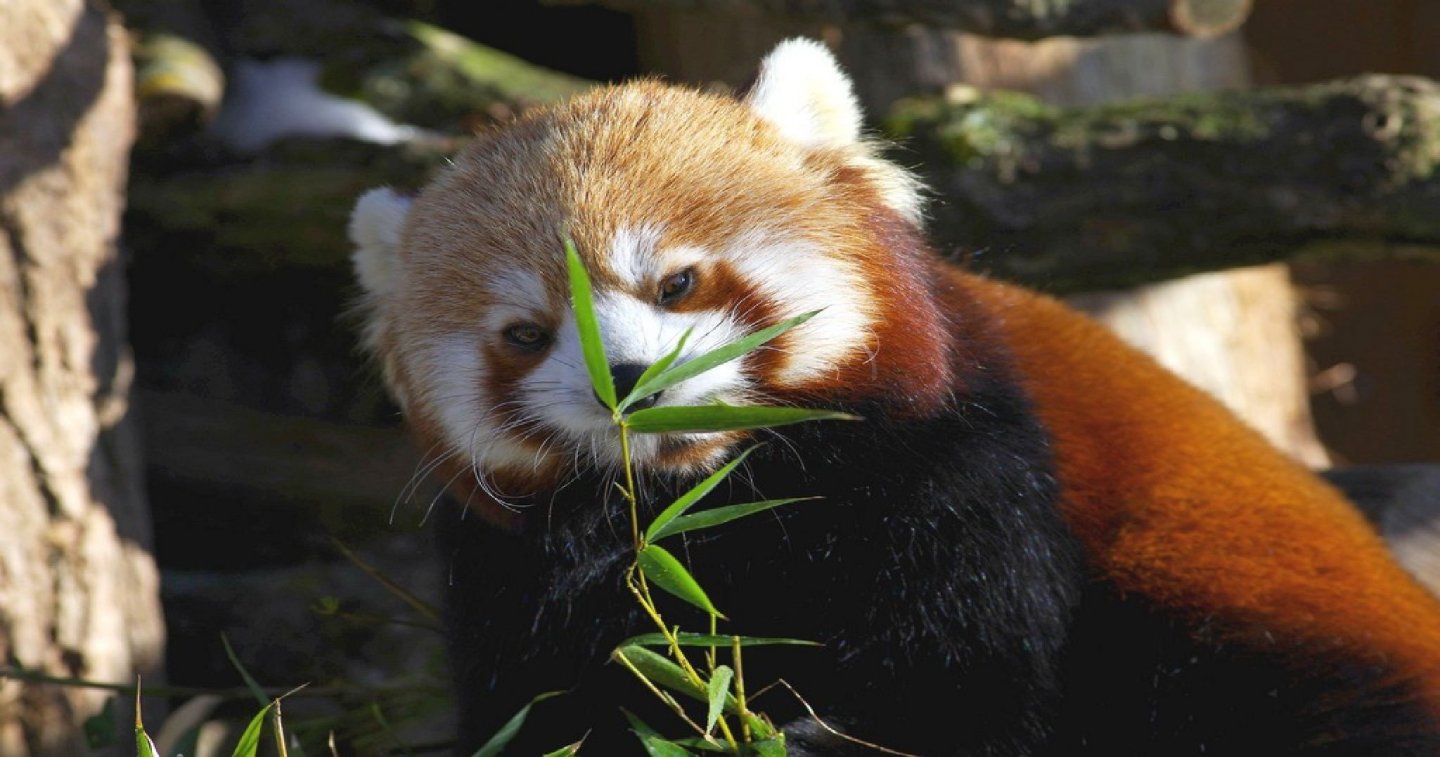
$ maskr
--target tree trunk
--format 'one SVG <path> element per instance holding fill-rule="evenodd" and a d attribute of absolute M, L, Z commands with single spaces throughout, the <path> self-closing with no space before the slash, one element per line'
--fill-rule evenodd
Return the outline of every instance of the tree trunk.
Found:
<path fill-rule="evenodd" d="M 133 367 L 126 348 L 124 282 L 116 244 L 133 118 L 129 51 L 122 30 L 105 8 L 84 0 L 11 0 L 0 25 L 0 665 L 46 676 L 125 682 L 159 670 L 163 637 L 156 568 L 149 554 L 150 526 L 144 498 L 134 425 L 127 413 Z M 0 677 L 0 755 L 85 753 L 81 723 L 101 710 L 107 693 Z"/>

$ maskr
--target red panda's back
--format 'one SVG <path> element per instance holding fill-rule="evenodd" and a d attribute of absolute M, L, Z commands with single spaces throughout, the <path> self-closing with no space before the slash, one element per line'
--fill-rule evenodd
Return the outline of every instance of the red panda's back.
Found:
<path fill-rule="evenodd" d="M 1337 491 L 1272 447 L 1217 402 L 1126 345 L 1097 324 L 1046 296 L 954 271 L 959 290 L 989 312 L 1008 343 L 1038 413 L 1052 436 L 1066 517 L 1085 545 L 1097 570 L 1123 594 L 1134 594 L 1218 626 L 1232 643 L 1262 645 L 1274 638 L 1301 639 L 1397 669 L 1420 685 L 1422 695 L 1440 711 L 1440 602 L 1399 567 L 1371 526 Z"/>

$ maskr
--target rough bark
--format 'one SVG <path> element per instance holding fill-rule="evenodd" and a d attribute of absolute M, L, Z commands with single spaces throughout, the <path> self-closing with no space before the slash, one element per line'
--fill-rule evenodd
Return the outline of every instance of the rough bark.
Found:
<path fill-rule="evenodd" d="M 144 500 L 135 430 L 127 411 L 132 364 L 126 348 L 124 282 L 115 247 L 133 118 L 129 53 L 124 35 L 104 9 L 83 0 L 24 0 L 8 3 L 0 29 L 0 372 L 0 662 L 47 675 L 128 682 L 139 672 L 157 672 L 163 638 L 156 569 L 149 555 L 150 526 Z M 36 684 L 0 676 L 0 754 L 83 754 L 82 721 L 99 712 L 107 694 L 87 689 Z"/>
<path fill-rule="evenodd" d="M 990 37 L 1032 40 L 1062 36 L 1086 37 L 1147 31 L 1206 37 L 1216 36 L 1237 28 L 1249 14 L 1253 0 L 1017 0 L 598 0 L 603 5 L 629 11 L 679 11 L 746 15 L 826 23 L 869 22 L 890 25 L 917 23 L 935 28 L 967 32 Z M 595 0 L 546 0 L 554 4 L 581 4 Z"/>
<path fill-rule="evenodd" d="M 907 139 L 940 197 L 935 230 L 957 250 L 979 251 L 982 264 L 1002 275 L 1065 290 L 1140 283 L 1207 269 L 1286 259 L 1307 242 L 1321 239 L 1404 243 L 1412 255 L 1440 242 L 1440 174 L 1440 84 L 1413 77 L 1372 76 L 1305 87 L 1176 97 L 1069 109 L 1051 108 L 1029 97 L 956 90 L 947 98 L 918 99 L 897 105 L 888 121 L 891 132 Z"/>

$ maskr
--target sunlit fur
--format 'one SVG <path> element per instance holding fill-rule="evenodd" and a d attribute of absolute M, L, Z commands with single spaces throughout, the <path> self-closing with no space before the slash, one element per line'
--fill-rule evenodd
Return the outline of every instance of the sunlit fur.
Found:
<path fill-rule="evenodd" d="M 818 309 L 823 313 L 758 355 L 720 367 L 663 392 L 659 405 L 784 402 L 813 385 L 834 383 L 844 368 L 862 364 L 875 350 L 874 323 L 881 313 L 874 272 L 893 267 L 870 222 L 877 202 L 908 218 L 918 213 L 914 184 L 903 171 L 879 160 L 859 135 L 854 99 L 828 55 L 811 43 L 795 42 L 776 55 L 829 70 L 831 79 L 807 93 L 796 84 L 761 78 L 749 103 L 646 82 L 594 92 L 481 136 L 412 201 L 382 189 L 363 198 L 352 221 L 358 276 L 366 288 L 367 342 L 423 439 L 452 458 L 452 479 L 475 481 L 499 500 L 556 484 L 578 466 L 616 467 L 620 448 L 608 412 L 593 399 L 571 316 L 561 239 L 573 238 L 595 282 L 596 306 L 611 362 L 650 365 L 690 333 L 682 361 L 782 319 Z M 706 434 L 676 440 L 637 436 L 633 458 L 641 469 L 683 472 L 713 468 L 741 437 L 736 434 Z M 538 324 L 553 334 L 553 342 L 540 354 L 522 354 L 504 344 L 503 330 L 520 321 Z M 669 307 L 656 303 L 661 280 L 688 267 L 696 271 L 695 291 Z M 816 147 L 786 138 L 799 130 L 828 136 Z"/>
<path fill-rule="evenodd" d="M 1440 754 L 1440 604 L 1392 561 L 1378 536 L 1340 494 L 1278 452 L 1215 402 L 1057 301 L 944 264 L 923 242 L 915 183 L 863 141 L 851 85 L 820 45 L 792 40 L 766 59 L 751 94 L 740 100 L 649 82 L 604 88 L 482 134 L 412 200 L 385 189 L 364 196 L 351 223 L 367 343 L 430 458 L 425 466 L 486 523 L 450 522 L 446 540 L 452 660 L 460 693 L 462 747 L 474 747 L 541 689 L 568 689 L 515 748 L 533 754 L 582 737 L 600 754 L 634 750 L 606 683 L 608 650 L 649 626 L 621 586 L 633 548 L 612 486 L 620 451 L 606 411 L 591 394 L 570 309 L 561 239 L 572 237 L 594 281 L 596 308 L 612 362 L 649 365 L 691 333 L 682 359 L 811 309 L 821 314 L 757 353 L 665 391 L 659 403 L 794 404 L 855 410 L 865 422 L 792 427 L 750 458 L 712 505 L 776 496 L 824 495 L 823 503 L 784 509 L 708 532 L 685 556 L 724 607 L 756 631 L 825 641 L 825 649 L 784 669 L 828 720 L 858 735 L 921 754 Z M 637 439 L 636 462 L 658 503 L 750 440 L 746 433 Z M 852 746 L 797 712 L 785 726 L 791 755 L 845 753 Z M 553 340 L 524 350 L 506 339 L 514 325 L 539 326 Z M 696 276 L 688 295 L 662 303 L 661 283 L 687 268 Z"/>

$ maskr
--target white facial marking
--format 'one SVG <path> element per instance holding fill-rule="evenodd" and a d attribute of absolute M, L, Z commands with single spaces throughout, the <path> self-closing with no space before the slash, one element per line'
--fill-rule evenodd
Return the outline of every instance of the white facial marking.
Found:
<path fill-rule="evenodd" d="M 553 311 L 555 306 L 551 303 L 541 279 L 532 272 L 521 270 L 513 270 L 493 278 L 490 291 L 496 303 L 484 314 L 483 326 L 491 334 L 499 333 L 508 326 L 517 322 L 539 321 L 545 315 Z"/>
<path fill-rule="evenodd" d="M 688 329 L 690 335 L 679 361 L 707 352 L 744 336 L 744 330 L 729 312 L 710 311 L 682 313 L 668 311 L 626 293 L 596 292 L 595 308 L 611 366 L 627 363 L 649 366 L 671 352 Z M 520 383 L 526 406 L 547 426 L 563 432 L 578 449 L 594 455 L 597 464 L 614 464 L 620 459 L 609 412 L 594 398 L 572 316 L 567 315 L 545 360 Z M 660 406 L 692 405 L 721 400 L 739 403 L 748 385 L 736 360 L 664 390 L 656 404 Z M 642 465 L 658 453 L 659 438 L 637 435 L 631 448 L 634 459 Z"/>
<path fill-rule="evenodd" d="M 657 275 L 656 249 L 661 233 L 660 227 L 651 225 L 643 225 L 635 228 L 623 227 L 617 230 L 612 240 L 610 252 L 607 262 L 610 269 L 626 285 L 637 288 L 643 287 Z"/>
<path fill-rule="evenodd" d="M 663 308 L 648 294 L 655 281 L 666 273 L 694 264 L 701 273 L 696 286 L 703 287 L 705 261 L 725 261 L 784 319 L 821 308 L 824 312 L 796 330 L 778 377 L 782 384 L 822 379 L 866 349 L 874 316 L 866 307 L 869 295 L 859 271 L 814 244 L 759 230 L 743 233 L 723 249 L 658 248 L 656 227 L 641 227 L 643 231 L 621 231 L 612 242 L 612 269 L 626 284 L 619 289 L 596 289 L 594 302 L 610 364 L 652 365 L 675 348 L 683 334 L 690 333 L 679 363 L 744 337 L 749 331 L 737 301 L 720 310 L 680 312 Z M 523 418 L 555 436 L 545 442 L 548 453 L 586 465 L 611 466 L 621 461 L 618 440 L 608 411 L 596 400 L 588 378 L 573 316 L 567 310 L 546 353 L 518 383 L 514 407 L 495 407 L 497 399 L 486 396 L 481 340 L 494 339 L 515 320 L 537 320 L 564 305 L 551 302 L 541 280 L 531 272 L 517 269 L 495 280 L 496 303 L 476 323 L 485 333 L 437 337 L 418 350 L 412 362 L 421 367 L 425 406 L 434 408 L 450 445 L 467 452 L 481 470 L 528 469 L 538 464 L 539 454 L 516 441 L 505 424 Z M 741 373 L 742 360 L 734 360 L 666 389 L 658 398 L 658 406 L 698 405 L 718 401 L 741 405 L 754 402 L 754 381 Z M 641 467 L 658 457 L 661 438 L 638 434 L 632 441 L 632 456 Z"/>
<path fill-rule="evenodd" d="M 741 235 L 715 255 L 729 262 L 742 277 L 759 291 L 765 301 L 778 307 L 778 316 L 783 320 L 816 310 L 822 311 L 808 322 L 796 328 L 787 343 L 790 347 L 778 376 L 780 384 L 789 385 L 824 378 L 851 360 L 854 353 L 867 349 L 875 316 L 869 309 L 870 293 L 861 272 L 813 244 L 754 229 Z"/>
<path fill-rule="evenodd" d="M 461 459 L 482 472 L 533 462 L 533 455 L 499 431 L 504 419 L 503 408 L 495 408 L 493 399 L 485 395 L 483 389 L 484 367 L 481 361 L 476 335 L 452 334 L 434 338 L 418 350 L 413 359 L 421 378 L 420 385 L 425 387 L 422 404 L 433 409 L 450 449 L 465 456 Z"/>

